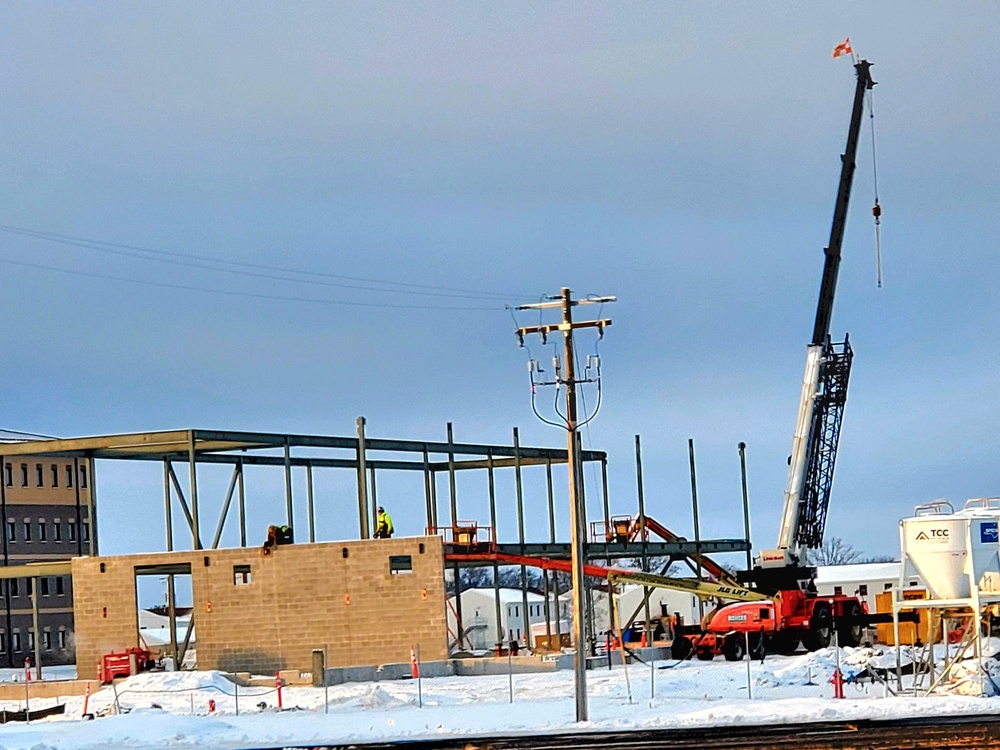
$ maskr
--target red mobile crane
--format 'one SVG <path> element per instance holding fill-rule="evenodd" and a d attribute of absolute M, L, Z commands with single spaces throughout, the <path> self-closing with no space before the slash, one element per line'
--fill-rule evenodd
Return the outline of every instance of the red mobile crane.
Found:
<path fill-rule="evenodd" d="M 858 646 L 867 618 L 858 599 L 852 596 L 817 596 L 815 584 L 816 569 L 808 565 L 807 551 L 822 544 L 853 352 L 847 337 L 840 343 L 831 343 L 829 331 L 866 92 L 875 85 L 870 75 L 871 63 L 863 59 L 855 64 L 857 79 L 847 143 L 845 149 L 829 244 L 825 250 L 825 261 L 812 339 L 809 345 L 777 549 L 761 551 L 752 570 L 738 573 L 737 580 L 770 597 L 767 601 L 731 603 L 717 610 L 707 618 L 706 632 L 676 643 L 675 656 L 688 655 L 694 650 L 701 656 L 721 650 L 728 660 L 742 659 L 747 641 L 753 656 L 762 658 L 766 650 L 792 654 L 801 642 L 809 651 L 827 647 L 835 629 L 841 646 Z"/>

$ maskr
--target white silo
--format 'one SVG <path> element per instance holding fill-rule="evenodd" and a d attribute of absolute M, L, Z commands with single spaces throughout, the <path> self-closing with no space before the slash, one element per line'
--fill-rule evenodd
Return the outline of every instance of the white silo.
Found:
<path fill-rule="evenodd" d="M 916 507 L 914 516 L 901 520 L 901 546 L 904 564 L 903 577 L 917 574 L 924 581 L 931 599 L 942 600 L 966 599 L 973 595 L 973 586 L 981 593 L 1000 593 L 1000 498 L 970 500 L 962 510 L 956 513 L 950 503 L 941 501 Z"/>

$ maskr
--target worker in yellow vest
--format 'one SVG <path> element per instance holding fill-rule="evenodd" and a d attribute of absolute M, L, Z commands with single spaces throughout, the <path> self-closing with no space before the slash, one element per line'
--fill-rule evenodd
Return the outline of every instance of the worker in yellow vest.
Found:
<path fill-rule="evenodd" d="M 375 538 L 391 538 L 394 530 L 391 518 L 381 505 L 377 510 L 377 516 L 376 527 L 374 535 Z"/>

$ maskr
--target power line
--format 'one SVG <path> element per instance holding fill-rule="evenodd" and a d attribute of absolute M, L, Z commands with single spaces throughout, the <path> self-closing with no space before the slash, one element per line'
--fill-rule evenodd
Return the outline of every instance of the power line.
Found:
<path fill-rule="evenodd" d="M 454 311 L 498 311 L 500 307 L 444 306 L 383 303 L 300 297 L 239 291 L 130 278 L 79 270 L 62 268 L 4 258 L 0 258 L 0 264 L 4 264 L 98 279 L 123 282 L 170 289 L 200 292 L 259 299 L 357 307 Z"/>
<path fill-rule="evenodd" d="M 246 276 L 265 278 L 293 283 L 302 283 L 378 292 L 427 296 L 506 300 L 523 295 L 506 294 L 426 284 L 350 276 L 306 269 L 270 265 L 200 256 L 195 254 L 167 251 L 123 243 L 111 242 L 8 225 L 0 225 L 0 231 L 58 244 L 79 247 L 129 257 Z M 274 276 L 273 273 L 293 274 L 308 277 L 302 279 Z M 360 284 L 374 284 L 379 286 L 364 286 Z M 328 281 L 337 278 L 342 282 Z M 400 287 L 394 289 L 381 287 Z"/>

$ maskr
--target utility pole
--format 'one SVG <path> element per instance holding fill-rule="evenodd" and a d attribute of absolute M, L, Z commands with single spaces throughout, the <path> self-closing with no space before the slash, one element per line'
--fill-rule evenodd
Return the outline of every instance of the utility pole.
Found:
<path fill-rule="evenodd" d="M 578 383 L 597 383 L 600 395 L 600 366 L 598 357 L 588 357 L 587 371 L 583 379 L 577 380 L 573 333 L 578 328 L 596 328 L 602 337 L 604 328 L 612 323 L 610 319 L 573 322 L 572 311 L 573 306 L 616 301 L 614 297 L 592 297 L 573 301 L 570 288 L 562 288 L 561 295 L 540 303 L 521 306 L 517 310 L 561 308 L 562 320 L 560 324 L 535 326 L 520 328 L 515 332 L 523 346 L 524 335 L 538 334 L 545 343 L 549 333 L 563 333 L 565 375 L 556 357 L 554 362 L 555 378 L 548 382 L 535 381 L 535 373 L 543 372 L 537 361 L 532 360 L 529 364 L 532 386 L 532 408 L 536 415 L 546 423 L 563 427 L 567 432 L 567 460 L 570 513 L 574 635 L 576 645 L 575 664 L 576 722 L 589 720 L 586 686 L 586 622 L 584 567 L 584 543 L 586 516 L 578 481 L 580 476 L 578 464 L 577 431 L 579 427 L 576 387 Z M 544 418 L 538 412 L 535 403 L 535 393 L 537 385 L 553 385 L 566 388 L 566 414 L 559 414 L 562 424 Z M 594 418 L 600 406 L 599 400 L 594 413 L 588 417 L 587 422 Z M 597 373 L 594 378 L 587 377 L 592 366 Z"/>

